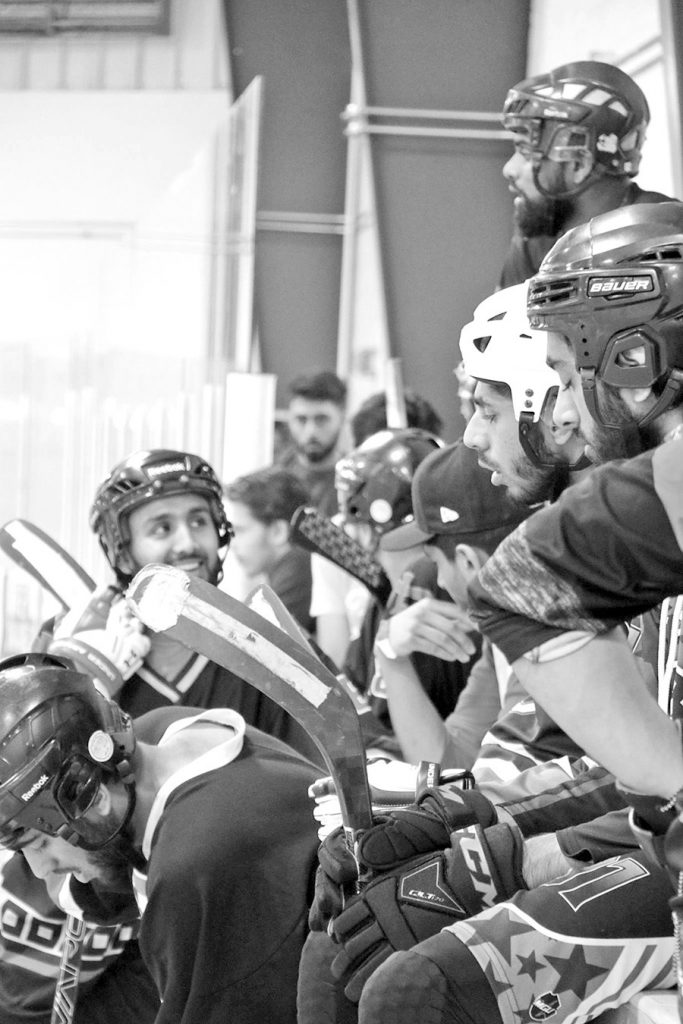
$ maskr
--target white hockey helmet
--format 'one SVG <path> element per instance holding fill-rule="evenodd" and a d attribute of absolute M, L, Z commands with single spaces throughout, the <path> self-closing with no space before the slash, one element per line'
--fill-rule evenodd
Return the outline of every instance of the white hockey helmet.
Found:
<path fill-rule="evenodd" d="M 471 321 L 463 327 L 460 336 L 460 349 L 465 371 L 470 377 L 490 382 L 506 384 L 510 387 L 515 417 L 520 422 L 538 422 L 546 402 L 560 383 L 557 373 L 546 365 L 546 331 L 531 329 L 527 314 L 527 299 L 528 281 L 498 291 L 485 299 L 476 307 Z"/>

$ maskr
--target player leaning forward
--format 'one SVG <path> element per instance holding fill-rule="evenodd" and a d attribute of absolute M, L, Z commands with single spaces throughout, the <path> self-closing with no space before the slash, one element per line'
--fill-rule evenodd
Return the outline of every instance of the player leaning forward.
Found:
<path fill-rule="evenodd" d="M 67 908 L 96 920 L 136 913 L 133 890 L 141 916 L 139 946 L 161 997 L 155 1024 L 223 1024 L 230 1019 L 245 1024 L 294 1024 L 297 968 L 306 927 L 307 904 L 317 840 L 306 789 L 320 772 L 279 741 L 245 725 L 240 715 L 228 709 L 159 708 L 133 721 L 66 660 L 38 653 L 14 656 L 0 663 L 0 843 L 21 851 L 37 877 L 66 873 L 62 898 Z"/>

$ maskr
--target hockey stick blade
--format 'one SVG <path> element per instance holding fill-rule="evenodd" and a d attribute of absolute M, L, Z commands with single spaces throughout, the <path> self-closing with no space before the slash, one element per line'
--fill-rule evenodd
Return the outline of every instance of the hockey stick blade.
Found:
<path fill-rule="evenodd" d="M 95 583 L 80 565 L 52 538 L 37 526 L 23 519 L 11 519 L 0 528 L 0 547 L 11 560 L 26 572 L 57 599 L 66 610 L 84 603 L 95 589 Z"/>
<path fill-rule="evenodd" d="M 247 598 L 246 602 L 249 607 L 281 628 L 292 638 L 296 640 L 324 665 L 324 661 L 315 649 L 298 623 L 272 589 L 266 584 L 260 584 Z M 351 682 L 345 674 L 339 672 L 335 677 L 338 685 L 348 694 L 358 715 L 365 714 L 371 712 L 371 707 L 365 694 L 358 690 Z"/>
<path fill-rule="evenodd" d="M 363 583 L 381 605 L 386 606 L 392 589 L 390 581 L 379 563 L 356 541 L 347 535 L 344 530 L 313 508 L 301 507 L 295 511 L 290 524 L 290 537 L 293 543 L 313 553 L 321 555 Z"/>
<path fill-rule="evenodd" d="M 140 620 L 153 631 L 166 633 L 194 651 L 227 668 L 267 695 L 291 715 L 314 740 L 338 789 L 343 821 L 351 846 L 355 847 L 357 833 L 371 826 L 372 814 L 365 756 L 358 717 L 350 699 L 333 676 L 317 658 L 279 628 L 225 592 L 174 567 L 150 564 L 139 571 L 128 588 L 127 596 Z"/>
<path fill-rule="evenodd" d="M 281 629 L 290 637 L 300 643 L 301 646 L 315 656 L 315 651 L 307 635 L 297 621 L 271 587 L 266 584 L 259 584 L 247 597 L 245 603 L 249 608 Z"/>

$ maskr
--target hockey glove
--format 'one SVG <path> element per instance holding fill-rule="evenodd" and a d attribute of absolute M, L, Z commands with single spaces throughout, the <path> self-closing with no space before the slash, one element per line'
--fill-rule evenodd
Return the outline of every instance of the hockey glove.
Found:
<path fill-rule="evenodd" d="M 364 871 L 373 873 L 391 870 L 419 855 L 445 849 L 449 846 L 451 833 L 471 824 L 492 825 L 497 821 L 495 807 L 487 798 L 475 790 L 462 790 L 453 784 L 429 790 L 418 802 L 375 818 L 376 824 L 361 835 L 358 846 L 358 857 Z M 314 900 L 309 913 L 309 925 L 312 930 L 324 930 L 329 920 L 337 914 L 343 905 L 343 892 L 357 877 L 356 863 L 347 846 L 343 828 L 338 828 L 325 839 L 318 850 L 319 867 L 316 875 Z"/>
<path fill-rule="evenodd" d="M 85 606 L 70 610 L 56 626 L 54 636 L 47 649 L 49 653 L 69 658 L 83 671 L 104 687 L 110 696 L 115 696 L 125 681 L 139 669 L 150 648 L 150 640 L 143 632 L 143 625 L 133 614 L 123 595 L 112 586 L 94 593 Z"/>
<path fill-rule="evenodd" d="M 346 997 L 355 1003 L 359 1000 L 364 984 L 381 963 L 397 950 L 406 950 L 451 924 L 469 917 L 511 896 L 525 886 L 522 874 L 522 841 L 520 832 L 506 824 L 498 824 L 486 829 L 474 825 L 453 834 L 450 848 L 441 853 L 415 859 L 369 883 L 360 895 L 353 898 L 331 925 L 332 934 L 343 947 L 332 963 L 332 974 L 344 983 Z"/>

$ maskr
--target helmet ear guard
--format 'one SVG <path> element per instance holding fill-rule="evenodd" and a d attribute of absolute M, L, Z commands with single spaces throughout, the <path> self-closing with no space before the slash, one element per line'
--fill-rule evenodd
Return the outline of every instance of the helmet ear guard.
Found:
<path fill-rule="evenodd" d="M 599 403 L 597 380 L 616 389 L 652 388 L 656 400 L 637 424 L 643 427 L 680 400 L 683 372 L 683 204 L 675 202 L 628 206 L 601 215 L 565 234 L 547 254 L 537 275 L 531 280 L 528 295 L 529 320 L 536 326 L 563 334 L 572 345 L 587 405 L 593 418 L 607 426 L 615 426 Z"/>

